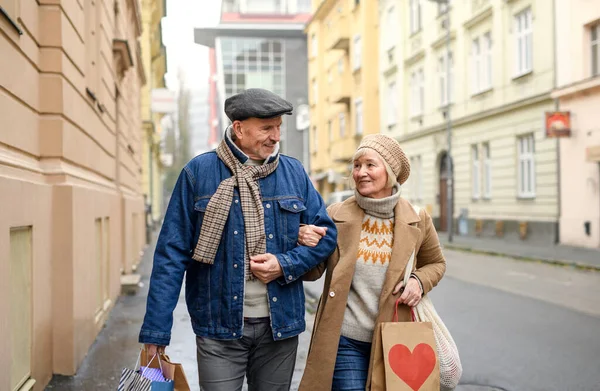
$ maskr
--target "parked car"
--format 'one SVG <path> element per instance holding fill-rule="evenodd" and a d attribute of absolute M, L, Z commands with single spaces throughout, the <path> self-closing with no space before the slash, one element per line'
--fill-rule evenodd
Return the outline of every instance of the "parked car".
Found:
<path fill-rule="evenodd" d="M 340 191 L 331 193 L 328 198 L 326 204 L 328 206 L 332 204 L 337 202 L 341 202 L 354 195 L 354 190 L 343 190 L 345 191 Z"/>

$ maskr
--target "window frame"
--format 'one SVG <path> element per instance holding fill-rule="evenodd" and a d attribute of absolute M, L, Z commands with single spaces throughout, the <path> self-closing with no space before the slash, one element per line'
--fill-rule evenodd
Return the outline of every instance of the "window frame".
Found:
<path fill-rule="evenodd" d="M 518 198 L 531 199 L 536 197 L 536 181 L 535 148 L 535 138 L 533 134 L 528 134 L 517 137 L 517 178 L 518 182 L 517 187 L 517 192 Z"/>
<path fill-rule="evenodd" d="M 480 153 L 478 144 L 472 144 L 471 147 L 471 195 L 473 200 L 477 200 L 481 198 L 481 174 Z"/>
<path fill-rule="evenodd" d="M 353 62 L 352 67 L 353 65 L 353 71 L 355 71 L 359 70 L 362 66 L 362 39 L 360 34 L 356 34 L 353 38 L 353 51 L 352 58 Z"/>
<path fill-rule="evenodd" d="M 533 71 L 533 46 L 532 48 L 533 38 L 532 11 L 531 7 L 527 7 L 514 15 L 515 41 L 515 78 L 525 75 Z"/>
<path fill-rule="evenodd" d="M 354 102 L 354 108 L 355 130 L 355 135 L 364 135 L 364 110 L 363 101 L 362 97 L 357 97 Z"/>
<path fill-rule="evenodd" d="M 490 200 L 492 196 L 492 168 L 490 144 L 489 142 L 483 142 L 482 145 L 482 152 L 483 166 L 482 168 L 483 172 L 482 179 L 483 190 L 482 195 L 483 199 Z"/>

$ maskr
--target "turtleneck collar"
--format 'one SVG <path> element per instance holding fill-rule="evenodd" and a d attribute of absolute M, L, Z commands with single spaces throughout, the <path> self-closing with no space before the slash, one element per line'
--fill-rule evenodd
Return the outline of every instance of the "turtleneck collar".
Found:
<path fill-rule="evenodd" d="M 392 195 L 384 198 L 378 199 L 362 196 L 355 188 L 355 198 L 358 204 L 365 212 L 367 214 L 380 218 L 389 218 L 394 217 L 394 209 L 400 197 L 400 184 L 395 184 L 392 190 Z"/>

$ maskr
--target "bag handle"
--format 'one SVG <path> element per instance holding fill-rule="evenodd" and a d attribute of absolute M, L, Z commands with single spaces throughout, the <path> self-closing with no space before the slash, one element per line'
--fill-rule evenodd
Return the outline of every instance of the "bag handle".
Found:
<path fill-rule="evenodd" d="M 392 321 L 394 322 L 398 322 L 398 308 L 401 303 L 400 302 L 400 298 L 398 298 L 395 303 L 395 307 L 394 314 Z M 414 310 L 414 308 L 410 308 L 411 316 L 413 322 L 417 321 L 416 318 Z"/>
<path fill-rule="evenodd" d="M 144 376 L 144 374 L 150 367 L 150 365 L 155 358 L 158 358 L 159 366 L 161 373 L 163 373 L 163 371 L 160 356 L 157 352 L 152 358 L 151 360 L 147 362 L 145 369 L 142 371 L 141 375 Z M 138 356 L 138 363 L 140 362 L 140 358 Z M 136 363 L 136 367 L 137 369 L 137 365 Z"/>

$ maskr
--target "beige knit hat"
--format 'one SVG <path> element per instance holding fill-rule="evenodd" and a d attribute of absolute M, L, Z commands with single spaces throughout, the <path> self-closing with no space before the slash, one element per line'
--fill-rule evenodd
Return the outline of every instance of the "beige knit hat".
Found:
<path fill-rule="evenodd" d="M 381 156 L 388 164 L 397 178 L 398 183 L 401 185 L 407 180 L 410 174 L 410 162 L 396 140 L 388 136 L 380 134 L 376 134 L 372 135 L 364 136 L 357 150 L 364 148 L 368 148 L 378 152 Z"/>

